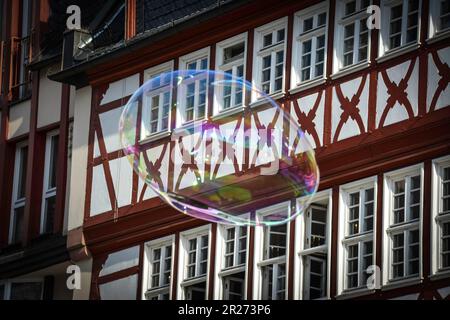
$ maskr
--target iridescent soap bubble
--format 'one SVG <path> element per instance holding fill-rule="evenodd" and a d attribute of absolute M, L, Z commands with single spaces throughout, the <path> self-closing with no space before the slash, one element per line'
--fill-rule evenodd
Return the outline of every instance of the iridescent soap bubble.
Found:
<path fill-rule="evenodd" d="M 123 149 L 134 169 L 151 189 L 174 208 L 188 215 L 213 222 L 242 225 L 273 225 L 285 223 L 303 212 L 318 189 L 319 173 L 313 149 L 296 121 L 290 115 L 290 104 L 282 107 L 269 96 L 248 82 L 225 72 L 205 70 L 180 70 L 160 74 L 145 82 L 133 95 L 124 108 L 119 124 L 120 136 Z"/>

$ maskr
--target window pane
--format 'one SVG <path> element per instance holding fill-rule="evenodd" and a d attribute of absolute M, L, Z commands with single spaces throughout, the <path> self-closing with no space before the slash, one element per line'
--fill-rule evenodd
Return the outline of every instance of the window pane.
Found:
<path fill-rule="evenodd" d="M 20 149 L 19 158 L 19 162 L 15 165 L 19 165 L 18 188 L 18 190 L 17 199 L 21 199 L 25 197 L 25 193 L 27 172 L 27 162 L 28 150 L 28 146 L 25 146 Z"/>
<path fill-rule="evenodd" d="M 355 12 L 356 10 L 356 0 L 352 0 L 354 1 L 350 1 L 345 4 L 345 15 L 349 15 Z"/>
<path fill-rule="evenodd" d="M 326 259 L 322 260 L 322 259 L 311 258 L 307 257 L 310 264 L 310 268 L 306 270 L 306 276 L 309 277 L 309 293 L 309 299 L 316 299 L 321 298 L 326 296 L 326 288 L 325 290 L 326 282 Z"/>
<path fill-rule="evenodd" d="M 51 233 L 53 232 L 54 220 L 56 208 L 56 195 L 45 199 L 45 203 L 44 224 L 44 233 Z"/>
<path fill-rule="evenodd" d="M 313 27 L 313 18 L 311 17 L 312 18 L 305 19 L 303 25 L 303 32 L 306 32 L 312 29 Z"/>
<path fill-rule="evenodd" d="M 401 234 L 397 234 L 393 236 L 393 264 L 392 262 L 393 268 L 393 278 L 403 277 L 404 273 L 404 235 L 402 232 Z"/>
<path fill-rule="evenodd" d="M 408 267 L 408 274 L 410 275 L 414 275 L 419 273 L 419 247 L 420 249 L 419 242 L 419 230 L 409 231 L 409 249 L 408 258 L 409 262 Z"/>
<path fill-rule="evenodd" d="M 450 267 L 450 222 L 447 222 L 442 224 L 442 228 L 441 249 L 441 256 L 442 260 L 441 265 L 442 268 L 446 268 Z"/>
<path fill-rule="evenodd" d="M 280 29 L 282 30 L 278 30 L 277 33 L 277 41 L 278 43 L 284 41 L 285 35 L 285 29 Z"/>
<path fill-rule="evenodd" d="M 57 171 L 56 169 L 57 165 L 58 153 L 58 147 L 59 137 L 60 136 L 56 135 L 51 137 L 51 152 L 49 168 L 49 176 L 48 187 L 51 188 L 55 188 L 56 186 L 56 175 Z"/>
<path fill-rule="evenodd" d="M 13 300 L 41 300 L 42 285 L 41 283 L 25 282 L 23 283 L 12 283 L 11 286 L 11 290 L 10 299 Z"/>
<path fill-rule="evenodd" d="M 235 60 L 240 59 L 244 57 L 245 46 L 245 42 L 242 42 L 226 48 L 223 51 L 224 59 L 223 57 L 224 63 L 228 63 Z"/>
<path fill-rule="evenodd" d="M 439 30 L 443 30 L 449 28 L 450 26 L 450 1 L 448 0 L 441 0 L 440 5 L 440 13 Z"/>
<path fill-rule="evenodd" d="M 401 4 L 391 8 L 391 15 L 390 30 L 389 35 L 390 33 L 390 38 L 389 49 L 392 49 L 400 46 L 401 44 L 401 36 L 402 16 L 402 12 L 403 8 Z"/>
<path fill-rule="evenodd" d="M 24 206 L 17 208 L 14 211 L 14 219 L 13 228 L 12 233 L 13 231 L 12 242 L 16 243 L 20 242 L 22 234 L 23 228 L 24 208 Z"/>
<path fill-rule="evenodd" d="M 270 33 L 266 35 L 263 38 L 263 47 L 266 47 L 271 45 L 272 43 L 272 33 Z"/>
<path fill-rule="evenodd" d="M 318 27 L 323 26 L 326 24 L 326 14 L 325 12 L 318 15 Z"/>

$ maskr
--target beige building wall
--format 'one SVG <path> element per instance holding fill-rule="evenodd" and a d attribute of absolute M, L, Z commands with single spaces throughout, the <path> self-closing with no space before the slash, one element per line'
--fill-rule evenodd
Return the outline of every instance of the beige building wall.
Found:
<path fill-rule="evenodd" d="M 60 121 L 61 99 L 62 88 L 62 84 L 57 82 L 51 81 L 47 76 L 47 69 L 43 69 L 40 73 L 39 89 L 38 102 L 38 110 L 37 127 L 40 128 L 56 123 Z"/>
<path fill-rule="evenodd" d="M 8 136 L 7 138 L 10 139 L 16 138 L 29 132 L 30 124 L 31 100 L 29 99 L 22 102 L 11 106 L 9 110 Z"/>

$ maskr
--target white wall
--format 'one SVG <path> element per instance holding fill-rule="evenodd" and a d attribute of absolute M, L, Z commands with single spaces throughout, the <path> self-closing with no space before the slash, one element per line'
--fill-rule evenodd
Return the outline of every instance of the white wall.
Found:
<path fill-rule="evenodd" d="M 86 176 L 87 166 L 88 140 L 90 120 L 91 100 L 92 90 L 90 86 L 75 91 L 75 96 L 73 132 L 72 161 L 70 172 L 70 193 L 68 231 L 76 228 L 82 226 L 84 214 L 84 207 L 86 191 Z"/>
<path fill-rule="evenodd" d="M 58 82 L 51 81 L 47 76 L 47 70 L 45 69 L 40 72 L 39 90 L 38 101 L 38 110 L 37 127 L 39 128 L 44 127 L 48 125 L 56 123 L 60 121 L 61 99 L 62 88 L 62 84 Z"/>
<path fill-rule="evenodd" d="M 9 112 L 8 135 L 8 139 L 16 138 L 16 137 L 20 136 L 29 132 L 30 124 L 31 100 L 27 100 L 22 102 L 18 104 L 11 106 Z"/>

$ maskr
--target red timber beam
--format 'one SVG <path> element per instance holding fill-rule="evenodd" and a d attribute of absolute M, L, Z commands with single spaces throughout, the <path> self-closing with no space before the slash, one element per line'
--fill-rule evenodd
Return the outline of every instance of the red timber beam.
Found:
<path fill-rule="evenodd" d="M 2 60 L 0 77 L 4 78 L 0 82 L 0 109 L 1 113 L 0 122 L 0 181 L 3 181 L 0 184 L 0 248 L 8 245 L 8 238 L 10 211 L 9 209 L 10 205 L 12 178 L 11 176 L 13 163 L 12 161 L 13 149 L 7 142 L 9 107 L 6 95 L 9 89 L 8 78 L 5 76 L 9 74 L 10 66 L 10 59 Z M 6 40 L 9 36 L 11 32 L 11 20 L 12 15 L 8 14 L 12 9 L 11 1 L 3 1 L 3 11 L 5 19 L 0 20 L 2 33 L 0 36 L 1 39 Z M 9 57 L 10 51 L 10 46 L 4 45 L 5 52 L 1 52 L 5 57 Z"/>
<path fill-rule="evenodd" d="M 43 170 L 45 158 L 45 134 L 38 132 L 37 127 L 39 92 L 39 87 L 40 71 L 33 71 L 31 75 L 32 87 L 29 135 L 28 142 L 27 174 L 25 191 L 26 199 L 23 221 L 23 226 L 21 240 L 23 246 L 27 246 L 31 239 L 39 235 L 41 206 Z M 40 1 L 36 0 L 33 3 L 33 10 L 32 25 L 33 35 L 38 35 L 40 31 Z M 32 52 L 38 52 L 39 48 L 39 43 L 35 41 L 32 44 Z M 37 36 L 38 41 L 41 37 Z"/>

